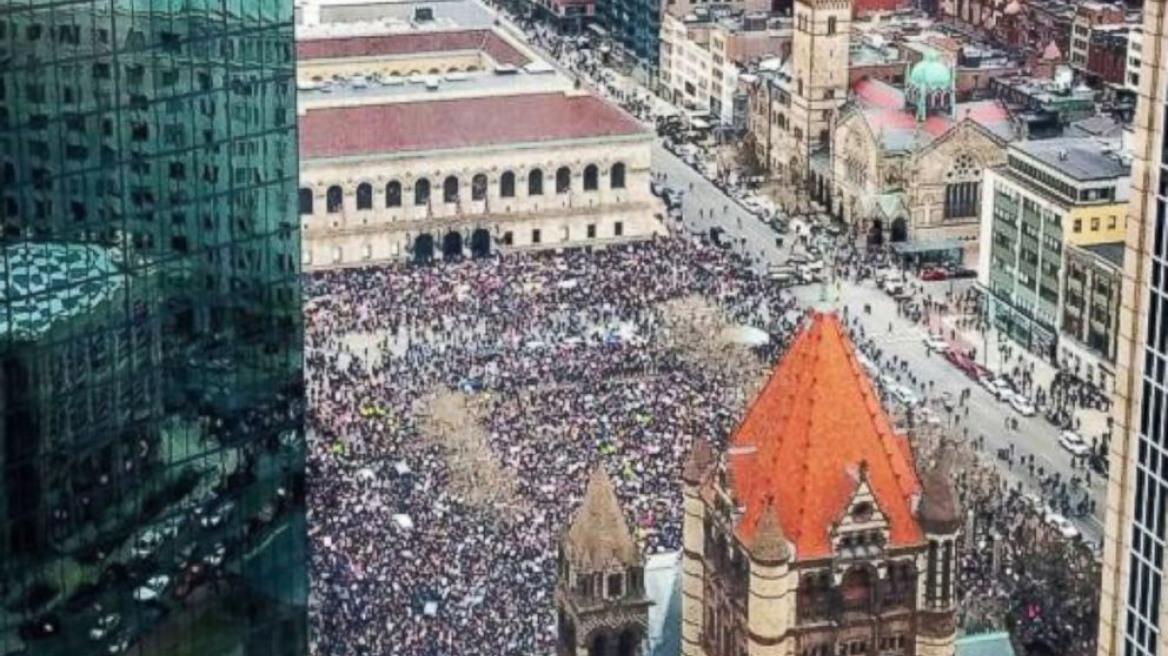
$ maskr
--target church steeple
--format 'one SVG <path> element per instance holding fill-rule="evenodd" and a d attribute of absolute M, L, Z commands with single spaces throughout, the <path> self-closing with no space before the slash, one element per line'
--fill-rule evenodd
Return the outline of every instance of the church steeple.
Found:
<path fill-rule="evenodd" d="M 591 474 L 583 500 L 561 538 L 556 596 L 559 640 L 556 653 L 562 656 L 640 656 L 647 629 L 649 601 L 645 597 L 643 560 L 630 532 L 609 476 L 599 463 Z"/>

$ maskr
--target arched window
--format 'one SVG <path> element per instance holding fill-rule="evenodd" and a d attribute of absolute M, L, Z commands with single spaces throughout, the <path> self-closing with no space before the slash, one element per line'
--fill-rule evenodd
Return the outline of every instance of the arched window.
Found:
<path fill-rule="evenodd" d="M 472 177 L 472 201 L 481 201 L 486 199 L 487 193 L 488 180 L 485 174 L 480 173 Z"/>
<path fill-rule="evenodd" d="M 981 168 L 973 157 L 967 154 L 959 154 L 944 177 L 946 183 L 943 214 L 944 218 L 957 218 L 975 216 L 980 213 L 981 179 Z"/>
<path fill-rule="evenodd" d="M 571 174 L 569 168 L 565 166 L 556 170 L 556 194 L 564 194 L 569 192 L 571 187 Z"/>
<path fill-rule="evenodd" d="M 372 186 L 368 183 L 362 183 L 358 185 L 356 192 L 356 205 L 358 210 L 368 210 L 372 209 Z"/>
<path fill-rule="evenodd" d="M 312 190 L 308 188 L 300 188 L 298 195 L 299 215 L 313 215 L 313 208 L 314 200 Z"/>
<path fill-rule="evenodd" d="M 543 194 L 543 174 L 541 169 L 534 169 L 529 173 L 528 180 L 528 196 L 538 196 Z"/>
<path fill-rule="evenodd" d="M 618 163 L 613 165 L 610 174 L 610 188 L 615 189 L 625 189 L 625 177 L 626 169 L 624 163 Z"/>
<path fill-rule="evenodd" d="M 386 194 L 386 207 L 391 208 L 401 207 L 402 203 L 402 184 L 398 181 L 394 180 L 387 183 L 385 192 Z"/>
<path fill-rule="evenodd" d="M 453 176 L 449 176 L 444 180 L 443 187 L 443 199 L 445 203 L 454 203 L 458 202 L 459 196 L 459 181 L 457 177 Z"/>
<path fill-rule="evenodd" d="M 415 182 L 414 193 L 414 204 L 417 206 L 423 206 L 429 204 L 430 198 L 430 181 L 426 178 L 421 178 Z"/>
<path fill-rule="evenodd" d="M 583 177 L 583 187 L 585 191 L 596 191 L 598 188 L 598 168 L 595 164 L 591 164 L 585 167 Z"/>
<path fill-rule="evenodd" d="M 598 633 L 593 638 L 589 646 L 589 656 L 608 656 L 608 643 L 607 636 L 602 633 Z"/>
<path fill-rule="evenodd" d="M 617 656 L 636 656 L 639 642 L 636 634 L 633 629 L 626 629 L 619 635 L 618 643 Z"/>
<path fill-rule="evenodd" d="M 506 171 L 501 175 L 500 182 L 500 197 L 507 198 L 515 197 L 515 174 L 510 171 Z"/>
<path fill-rule="evenodd" d="M 343 206 L 343 193 L 341 187 L 335 185 L 329 187 L 326 194 L 326 208 L 328 213 L 336 213 L 340 212 Z"/>
<path fill-rule="evenodd" d="M 854 608 L 867 606 L 871 596 L 871 583 L 869 571 L 863 567 L 856 567 L 846 574 L 842 582 L 842 599 L 845 606 Z"/>

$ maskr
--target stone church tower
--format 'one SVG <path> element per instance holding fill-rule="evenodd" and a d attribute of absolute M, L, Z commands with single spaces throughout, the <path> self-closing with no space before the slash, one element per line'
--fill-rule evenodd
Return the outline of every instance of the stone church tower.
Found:
<path fill-rule="evenodd" d="M 682 652 L 684 656 L 833 656 L 845 654 L 892 656 L 953 656 L 955 632 L 955 545 L 961 515 L 948 484 L 952 452 L 943 449 L 925 475 L 919 479 L 907 438 L 896 432 L 857 359 L 841 324 L 833 314 L 814 314 L 795 339 L 729 439 L 727 450 L 719 456 L 705 443 L 697 443 L 683 470 L 684 514 L 682 572 Z"/>
<path fill-rule="evenodd" d="M 848 93 L 849 47 L 853 5 L 850 0 L 795 0 L 795 31 L 793 36 L 790 73 L 791 117 L 787 132 L 791 162 L 783 162 L 783 167 L 793 167 L 793 173 L 804 176 L 811 152 L 830 147 L 830 129 L 836 110 L 844 104 Z"/>
<path fill-rule="evenodd" d="M 609 478 L 602 465 L 598 464 L 592 472 L 584 498 L 560 540 L 557 587 L 555 594 L 558 617 L 557 656 L 641 656 L 647 632 L 649 600 L 645 596 L 643 559 L 632 537 Z"/>

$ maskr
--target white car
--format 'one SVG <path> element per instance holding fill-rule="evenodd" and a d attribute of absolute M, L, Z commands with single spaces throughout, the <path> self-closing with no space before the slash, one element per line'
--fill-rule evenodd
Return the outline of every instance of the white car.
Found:
<path fill-rule="evenodd" d="M 948 348 L 948 342 L 944 339 L 928 336 L 923 339 L 923 342 L 927 350 L 931 352 L 941 352 Z"/>
<path fill-rule="evenodd" d="M 1047 514 L 1046 521 L 1057 529 L 1064 538 L 1071 539 L 1079 536 L 1080 532 L 1068 519 L 1057 513 L 1052 512 Z"/>
<path fill-rule="evenodd" d="M 1014 396 L 1015 392 L 1012 385 L 1004 378 L 994 378 L 992 382 L 994 394 L 1001 401 L 1007 402 Z"/>
<path fill-rule="evenodd" d="M 160 574 L 150 578 L 144 585 L 136 589 L 134 593 L 134 599 L 141 602 L 145 602 L 157 600 L 164 592 L 170 581 L 170 577 L 164 574 Z"/>
<path fill-rule="evenodd" d="M 1036 409 L 1022 394 L 1012 394 L 1009 399 L 1008 402 L 1013 409 L 1023 416 L 1028 417 L 1036 415 Z"/>
<path fill-rule="evenodd" d="M 978 381 L 981 386 L 994 396 L 997 397 L 998 393 L 995 381 L 991 376 L 986 376 L 984 377 L 979 377 Z"/>
<path fill-rule="evenodd" d="M 894 386 L 891 391 L 898 401 L 904 405 L 910 407 L 916 406 L 920 401 L 918 397 L 910 390 L 903 386 Z"/>
<path fill-rule="evenodd" d="M 104 639 L 120 625 L 120 614 L 112 613 L 99 618 L 89 633 L 89 638 L 94 641 L 99 641 Z"/>
<path fill-rule="evenodd" d="M 224 544 L 220 542 L 215 544 L 212 549 L 212 551 L 203 557 L 203 562 L 210 567 L 217 567 L 222 564 L 225 555 L 226 549 Z"/>
<path fill-rule="evenodd" d="M 1090 448 L 1078 434 L 1072 431 L 1067 430 L 1062 432 L 1059 439 L 1059 444 L 1065 449 L 1075 456 L 1082 456 L 1086 455 L 1090 452 Z"/>
<path fill-rule="evenodd" d="M 136 558 L 143 559 L 152 555 L 163 541 L 163 535 L 158 531 L 154 529 L 149 529 L 139 536 L 134 542 L 131 551 L 132 556 Z"/>

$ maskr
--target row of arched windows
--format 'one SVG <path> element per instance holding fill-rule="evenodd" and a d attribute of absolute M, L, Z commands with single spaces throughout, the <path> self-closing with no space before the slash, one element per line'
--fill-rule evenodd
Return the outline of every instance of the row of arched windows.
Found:
<path fill-rule="evenodd" d="M 385 208 L 400 208 L 403 203 L 403 189 L 401 181 L 393 180 L 385 185 Z M 420 178 L 414 182 L 413 205 L 426 207 L 431 201 L 431 181 L 427 178 Z M 446 177 L 442 184 L 442 199 L 445 204 L 460 202 L 460 179 L 452 175 Z M 327 189 L 325 199 L 327 213 L 339 213 L 343 208 L 344 191 L 340 185 L 332 185 Z M 540 196 L 544 194 L 544 171 L 536 167 L 526 175 L 527 196 Z M 373 186 L 369 183 L 360 183 L 356 189 L 356 210 L 373 210 Z M 487 175 L 480 172 L 471 178 L 471 201 L 482 201 L 486 199 L 489 185 Z M 499 197 L 512 198 L 516 196 L 516 173 L 507 170 L 499 177 Z M 566 165 L 557 169 L 554 176 L 555 194 L 565 194 L 571 191 L 571 170 Z M 598 165 L 590 164 L 583 169 L 583 191 L 599 191 L 600 175 Z M 626 185 L 626 166 L 622 163 L 615 163 L 609 171 L 609 189 L 624 189 Z M 300 188 L 298 199 L 300 215 L 310 215 L 314 213 L 314 194 L 310 188 Z"/>

